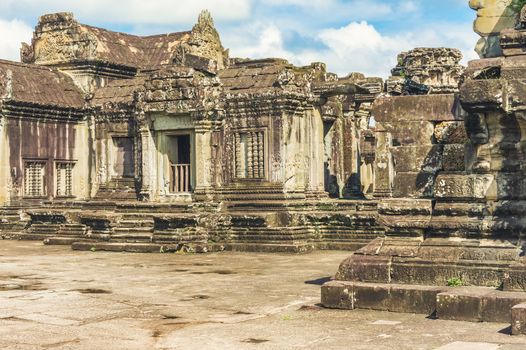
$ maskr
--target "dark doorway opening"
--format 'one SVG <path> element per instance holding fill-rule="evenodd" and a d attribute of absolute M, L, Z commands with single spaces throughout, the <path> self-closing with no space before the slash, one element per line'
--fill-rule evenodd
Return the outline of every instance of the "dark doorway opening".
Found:
<path fill-rule="evenodd" d="M 191 140 L 190 135 L 179 135 L 175 136 L 170 136 L 170 150 L 169 154 L 170 166 L 170 192 L 175 193 L 187 193 L 192 191 L 191 170 Z"/>
<path fill-rule="evenodd" d="M 135 170 L 134 161 L 134 148 L 133 139 L 130 137 L 113 137 L 114 151 L 114 173 L 116 177 L 127 178 L 134 177 Z"/>

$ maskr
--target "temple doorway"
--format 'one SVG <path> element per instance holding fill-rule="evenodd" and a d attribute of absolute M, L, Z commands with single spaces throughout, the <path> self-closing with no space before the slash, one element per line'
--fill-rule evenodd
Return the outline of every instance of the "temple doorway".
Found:
<path fill-rule="evenodd" d="M 114 177 L 121 178 L 127 178 L 134 177 L 134 167 L 134 148 L 133 139 L 130 137 L 113 137 L 113 152 L 114 150 L 113 159 L 113 171 Z"/>
<path fill-rule="evenodd" d="M 172 193 L 185 193 L 192 192 L 191 155 L 191 138 L 189 134 L 184 135 L 175 135 L 169 136 L 168 156 L 170 164 L 170 180 L 169 191 Z"/>

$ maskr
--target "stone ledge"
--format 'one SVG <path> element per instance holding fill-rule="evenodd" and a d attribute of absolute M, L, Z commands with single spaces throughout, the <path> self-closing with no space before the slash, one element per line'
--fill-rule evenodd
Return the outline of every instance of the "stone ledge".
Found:
<path fill-rule="evenodd" d="M 462 287 L 460 288 L 455 288 L 437 295 L 437 317 L 441 319 L 478 322 L 510 322 L 511 318 L 512 308 L 516 305 L 526 301 L 526 293 L 522 292 L 505 292 L 496 290 L 491 288 L 475 287 Z"/>
<path fill-rule="evenodd" d="M 413 313 L 431 315 L 436 309 L 436 295 L 448 288 L 446 287 L 393 284 L 377 283 L 347 282 L 343 281 L 331 281 L 324 284 L 321 291 L 321 302 L 324 307 L 350 310 L 355 309 L 369 309 L 373 310 L 406 313 Z"/>
<path fill-rule="evenodd" d="M 493 288 L 475 287 L 458 287 L 371 283 L 339 281 L 331 281 L 324 284 L 321 289 L 321 302 L 324 307 L 349 310 L 358 309 L 366 309 L 406 313 L 413 313 L 430 315 L 435 313 L 439 319 L 479 322 L 510 322 L 512 315 L 517 323 L 517 332 L 526 332 L 526 305 L 515 306 L 526 301 L 526 292 L 507 292 L 499 291 Z"/>

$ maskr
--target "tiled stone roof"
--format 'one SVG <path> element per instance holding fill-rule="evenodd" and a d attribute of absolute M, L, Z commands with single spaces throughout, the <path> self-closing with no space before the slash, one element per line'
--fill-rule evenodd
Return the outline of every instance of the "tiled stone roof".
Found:
<path fill-rule="evenodd" d="M 93 106 L 102 106 L 110 104 L 117 105 L 121 105 L 132 104 L 134 101 L 134 96 L 137 91 L 143 91 L 146 78 L 147 77 L 142 75 L 132 79 L 121 79 L 112 81 L 106 86 L 95 91 L 92 101 Z"/>
<path fill-rule="evenodd" d="M 0 99 L 42 105 L 48 105 L 72 108 L 83 108 L 85 104 L 84 95 L 69 76 L 54 69 L 35 65 L 30 65 L 14 62 L 4 60 L 0 60 Z"/>
<path fill-rule="evenodd" d="M 81 28 L 96 36 L 98 40 L 98 45 L 96 51 L 96 58 L 102 61 L 145 69 L 158 67 L 162 65 L 171 63 L 175 51 L 180 44 L 188 40 L 190 36 L 190 32 L 180 32 L 142 37 L 123 33 L 115 32 L 95 27 L 84 25 L 80 25 Z"/>

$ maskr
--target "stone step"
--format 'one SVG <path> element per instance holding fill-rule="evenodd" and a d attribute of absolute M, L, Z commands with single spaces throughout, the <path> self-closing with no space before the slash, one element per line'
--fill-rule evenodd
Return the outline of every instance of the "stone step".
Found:
<path fill-rule="evenodd" d="M 30 229 L 26 232 L 33 234 L 51 235 L 55 235 L 58 233 L 58 229 Z"/>
<path fill-rule="evenodd" d="M 88 251 L 101 251 L 124 252 L 153 253 L 159 253 L 163 251 L 163 245 L 159 244 L 147 243 L 119 243 L 85 242 L 75 242 L 71 244 L 73 250 Z"/>
<path fill-rule="evenodd" d="M 441 319 L 480 322 L 511 322 L 511 308 L 526 301 L 526 292 L 504 292 L 494 288 L 480 287 L 458 287 L 391 284 L 342 281 L 329 281 L 322 286 L 321 302 L 327 308 L 350 309 L 366 309 L 384 311 L 433 315 Z"/>
<path fill-rule="evenodd" d="M 251 243 L 268 242 L 278 243 L 297 242 L 307 242 L 313 240 L 308 237 L 295 237 L 287 236 L 283 237 L 277 236 L 268 237 L 260 236 L 253 237 L 230 237 L 229 241 L 242 243 L 253 242 Z"/>
<path fill-rule="evenodd" d="M 153 232 L 153 228 L 143 227 L 122 227 L 118 226 L 120 227 L 115 227 L 114 230 L 115 233 L 128 233 L 143 232 L 147 232 L 151 233 Z"/>
<path fill-rule="evenodd" d="M 85 225 L 81 224 L 64 224 L 63 223 L 62 228 L 77 228 L 82 229 L 86 227 Z"/>
<path fill-rule="evenodd" d="M 149 220 L 139 219 L 135 220 L 131 219 L 133 220 L 120 220 L 118 223 L 119 227 L 125 228 L 126 227 L 152 227 L 153 229 L 154 224 L 154 220 Z"/>
<path fill-rule="evenodd" d="M 75 237 L 65 237 L 55 236 L 57 237 L 52 237 L 44 239 L 43 242 L 46 245 L 70 245 L 75 242 L 81 241 L 85 240 L 83 238 Z"/>
<path fill-rule="evenodd" d="M 113 233 L 110 238 L 113 239 L 147 239 L 151 240 L 152 236 L 152 234 L 150 233 L 143 233 L 145 234 L 137 233 L 123 234 Z"/>
<path fill-rule="evenodd" d="M 50 235 L 48 234 L 43 234 L 24 232 L 6 232 L 1 234 L 4 236 L 8 238 L 9 239 L 15 240 L 34 241 L 42 241 L 45 239 L 50 237 Z"/>
<path fill-rule="evenodd" d="M 57 232 L 57 235 L 68 236 L 76 236 L 81 237 L 86 235 L 86 230 L 80 231 L 74 230 L 76 231 L 68 231 L 61 230 Z"/>
<path fill-rule="evenodd" d="M 352 251 L 356 251 L 362 248 L 368 244 L 371 240 L 360 240 L 354 239 L 347 241 L 330 241 L 324 240 L 320 241 L 316 241 L 316 245 L 318 249 L 325 250 L 335 250 Z"/>
<path fill-rule="evenodd" d="M 225 251 L 252 252 L 275 253 L 305 253 L 313 251 L 315 248 L 314 244 L 306 243 L 289 244 L 277 243 L 248 243 L 228 243 L 221 245 Z"/>
<path fill-rule="evenodd" d="M 208 240 L 204 237 L 185 237 L 163 238 L 158 238 L 154 237 L 152 240 L 153 243 L 166 244 L 170 244 L 191 243 L 204 243 Z"/>

